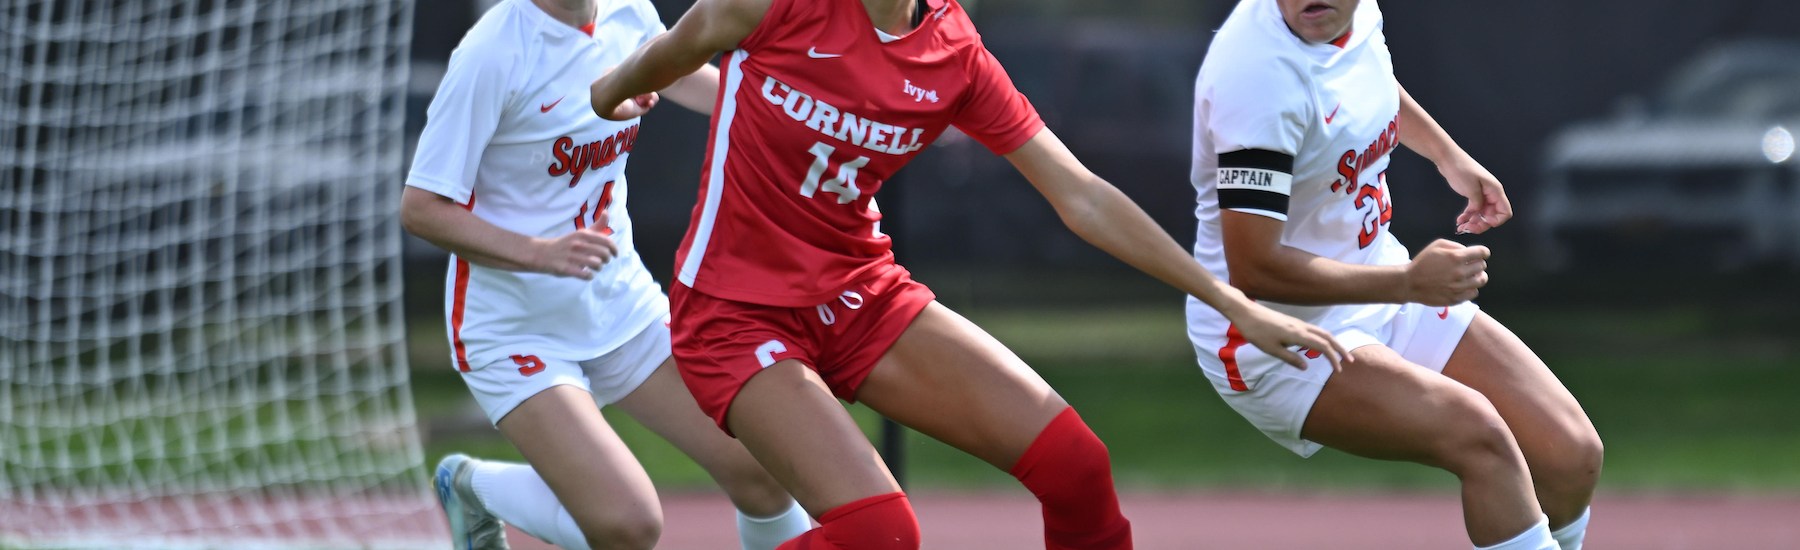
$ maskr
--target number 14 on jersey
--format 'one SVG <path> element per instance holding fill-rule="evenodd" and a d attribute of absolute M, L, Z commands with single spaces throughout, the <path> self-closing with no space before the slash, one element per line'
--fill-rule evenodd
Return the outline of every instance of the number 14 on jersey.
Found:
<path fill-rule="evenodd" d="M 835 151 L 835 147 L 821 142 L 816 142 L 808 151 L 815 157 L 799 190 L 800 195 L 811 199 L 819 190 L 838 194 L 837 203 L 848 204 L 860 197 L 861 193 L 855 182 L 860 169 L 871 160 L 865 156 L 860 156 L 853 160 L 840 163 L 835 178 L 820 181 L 829 166 L 830 157 Z"/>
<path fill-rule="evenodd" d="M 616 180 L 605 182 L 599 195 L 598 200 L 589 218 L 590 210 L 586 201 L 582 202 L 581 209 L 573 219 L 575 230 L 583 230 L 590 224 L 603 224 L 606 220 L 606 212 L 613 201 L 613 191 Z M 601 227 L 601 233 L 605 235 L 612 235 L 613 231 L 609 224 Z"/>

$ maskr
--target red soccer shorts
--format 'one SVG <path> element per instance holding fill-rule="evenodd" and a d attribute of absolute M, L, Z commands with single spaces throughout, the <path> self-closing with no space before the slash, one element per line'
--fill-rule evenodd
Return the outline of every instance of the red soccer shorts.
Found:
<path fill-rule="evenodd" d="M 909 272 L 896 264 L 872 270 L 837 297 L 821 305 L 797 308 L 769 306 L 720 299 L 678 284 L 671 285 L 671 302 L 673 353 L 681 376 L 703 411 L 728 433 L 726 415 L 733 399 L 750 378 L 780 360 L 796 359 L 818 373 L 836 397 L 853 402 L 859 386 L 878 361 L 935 296 L 929 288 L 911 279 Z"/>

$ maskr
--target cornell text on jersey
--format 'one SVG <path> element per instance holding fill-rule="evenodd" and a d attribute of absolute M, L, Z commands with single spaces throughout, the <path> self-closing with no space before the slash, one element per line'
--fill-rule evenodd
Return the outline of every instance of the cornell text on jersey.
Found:
<path fill-rule="evenodd" d="M 780 107 L 791 118 L 822 134 L 875 152 L 896 155 L 904 155 L 921 149 L 925 146 L 921 141 L 923 128 L 908 128 L 875 121 L 840 109 L 825 102 L 816 100 L 811 96 L 771 77 L 765 77 L 761 92 L 762 96 L 773 105 Z"/>

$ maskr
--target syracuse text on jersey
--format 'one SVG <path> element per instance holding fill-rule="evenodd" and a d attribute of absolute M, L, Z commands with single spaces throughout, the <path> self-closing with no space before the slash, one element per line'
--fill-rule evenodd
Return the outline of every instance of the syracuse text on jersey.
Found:
<path fill-rule="evenodd" d="M 551 153 L 555 160 L 547 167 L 548 175 L 555 177 L 567 174 L 574 174 L 568 183 L 569 188 L 575 187 L 588 169 L 598 170 L 610 165 L 622 155 L 632 150 L 639 133 L 639 124 L 634 124 L 614 135 L 582 145 L 575 145 L 573 139 L 568 136 L 559 137 L 552 144 Z"/>
<path fill-rule="evenodd" d="M 925 144 L 920 142 L 923 128 L 907 128 L 875 121 L 840 109 L 822 101 L 816 101 L 813 97 L 771 77 L 766 77 L 761 90 L 762 96 L 772 104 L 780 106 L 789 117 L 824 135 L 876 152 L 894 155 L 903 155 L 923 148 Z"/>
<path fill-rule="evenodd" d="M 1360 153 L 1355 150 L 1348 150 L 1339 159 L 1337 172 L 1343 178 L 1332 183 L 1331 190 L 1335 192 L 1340 190 L 1355 195 L 1353 206 L 1358 209 L 1363 209 L 1368 201 L 1373 200 L 1375 208 L 1367 215 L 1359 235 L 1359 248 L 1367 248 L 1373 241 L 1378 231 L 1378 225 L 1386 225 L 1390 223 L 1392 215 L 1391 201 L 1385 196 L 1385 172 L 1378 174 L 1375 183 L 1357 185 L 1363 172 L 1379 159 L 1388 155 L 1399 145 L 1398 118 L 1398 113 L 1374 141 Z"/>

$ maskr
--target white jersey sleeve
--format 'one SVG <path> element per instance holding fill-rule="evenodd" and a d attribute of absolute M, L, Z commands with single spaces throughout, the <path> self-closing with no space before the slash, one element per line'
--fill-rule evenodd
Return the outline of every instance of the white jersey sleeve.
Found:
<path fill-rule="evenodd" d="M 1216 190 L 1220 208 L 1286 221 L 1292 190 L 1293 160 L 1300 152 L 1313 111 L 1307 85 L 1296 68 L 1282 63 L 1251 63 L 1240 57 L 1223 63 L 1204 83 L 1216 83 L 1200 93 L 1208 103 L 1210 124 L 1196 127 L 1196 141 L 1209 140 L 1217 157 Z"/>
<path fill-rule="evenodd" d="M 452 54 L 447 70 L 427 111 L 427 120 L 418 140 L 415 157 L 405 184 L 450 198 L 461 204 L 468 204 L 473 193 L 479 165 L 504 113 L 515 100 L 517 95 L 511 88 L 512 72 L 520 66 L 517 60 L 484 52 L 473 52 L 460 48 Z"/>
<path fill-rule="evenodd" d="M 1278 63 L 1226 63 L 1211 81 L 1224 84 L 1213 86 L 1206 90 L 1210 107 L 1210 125 L 1196 131 L 1209 132 L 1216 151 L 1220 153 L 1253 149 L 1273 151 L 1293 156 L 1298 154 L 1310 120 L 1315 116 L 1311 107 L 1313 102 L 1308 95 L 1309 86 L 1302 80 L 1297 68 Z"/>
<path fill-rule="evenodd" d="M 645 27 L 648 32 L 643 33 L 636 46 L 641 46 L 657 36 L 667 31 L 667 27 L 661 20 L 658 12 L 650 0 L 636 0 L 633 5 L 638 11 L 639 18 L 646 23 Z"/>

